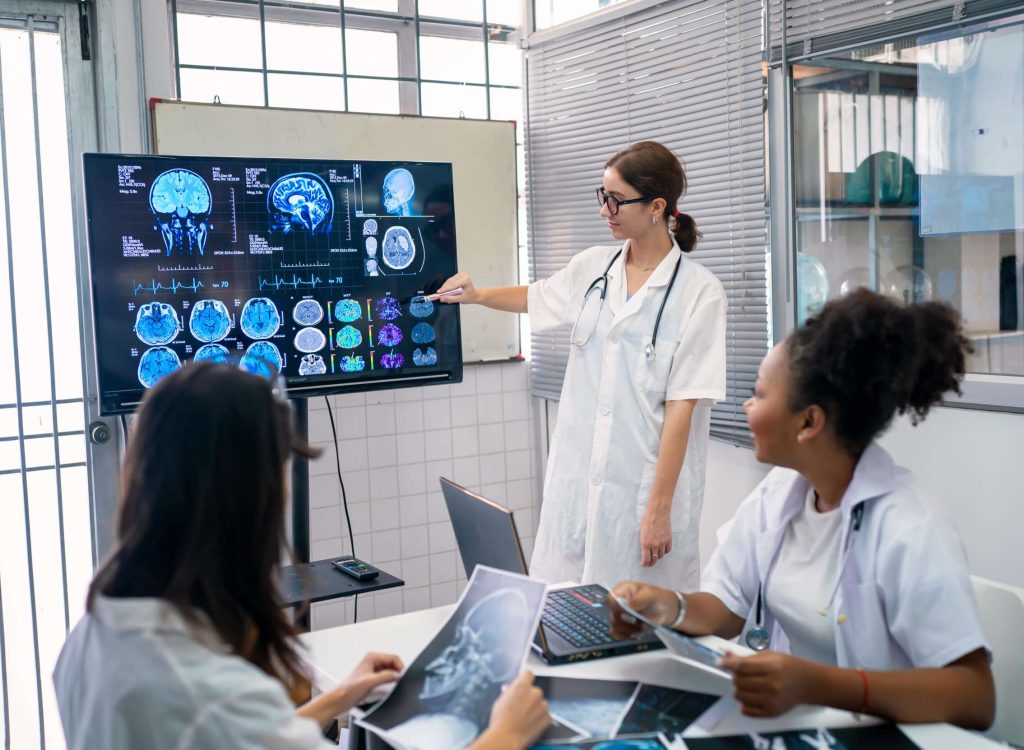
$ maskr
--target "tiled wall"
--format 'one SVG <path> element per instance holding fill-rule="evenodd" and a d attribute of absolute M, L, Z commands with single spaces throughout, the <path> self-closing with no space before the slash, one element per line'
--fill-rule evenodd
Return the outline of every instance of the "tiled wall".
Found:
<path fill-rule="evenodd" d="M 455 602 L 466 581 L 437 479 L 442 475 L 513 509 L 528 559 L 531 552 L 539 499 L 540 460 L 534 447 L 542 437 L 534 434 L 540 420 L 534 413 L 539 407 L 527 392 L 528 364 L 523 362 L 466 366 L 463 384 L 446 385 L 330 397 L 337 429 L 341 463 L 358 557 L 406 580 L 405 587 L 359 597 L 359 621 Z M 321 559 L 350 552 L 336 468 L 336 459 L 325 399 L 319 398 L 309 402 L 309 441 L 325 451 L 310 467 L 310 521 L 311 559 Z M 353 602 L 349 599 L 313 605 L 312 628 L 330 627 L 352 621 Z"/>

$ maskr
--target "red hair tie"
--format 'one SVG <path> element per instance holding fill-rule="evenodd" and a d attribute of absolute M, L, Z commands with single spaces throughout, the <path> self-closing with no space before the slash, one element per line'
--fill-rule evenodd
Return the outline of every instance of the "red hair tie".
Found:
<path fill-rule="evenodd" d="M 673 212 L 673 218 L 678 218 L 680 215 L 680 211 L 677 209 L 676 208 Z"/>

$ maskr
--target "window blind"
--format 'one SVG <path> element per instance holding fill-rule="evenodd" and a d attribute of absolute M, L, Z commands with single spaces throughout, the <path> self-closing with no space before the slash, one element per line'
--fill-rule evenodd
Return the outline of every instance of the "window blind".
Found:
<path fill-rule="evenodd" d="M 690 187 L 679 208 L 694 217 L 704 235 L 692 256 L 720 278 L 728 295 L 727 398 L 712 410 L 712 434 L 745 443 L 749 437 L 741 405 L 750 392 L 769 339 L 767 295 L 763 89 L 762 4 L 748 0 L 674 1 L 653 5 L 561 35 L 547 35 L 527 49 L 528 101 L 526 136 L 527 233 L 532 280 L 546 277 L 566 265 L 574 254 L 594 244 L 615 244 L 599 214 L 592 190 L 601 183 L 604 162 L 614 153 L 634 141 L 650 139 L 662 142 L 683 159 Z M 568 358 L 569 331 L 532 334 L 531 389 L 536 396 L 558 399 Z"/>

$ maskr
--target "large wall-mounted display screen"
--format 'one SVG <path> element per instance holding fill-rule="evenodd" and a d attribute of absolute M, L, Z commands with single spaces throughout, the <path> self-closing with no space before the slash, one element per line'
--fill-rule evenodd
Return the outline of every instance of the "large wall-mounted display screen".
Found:
<path fill-rule="evenodd" d="M 211 359 L 233 362 L 257 372 L 280 371 L 293 396 L 462 381 L 459 305 L 444 305 L 424 299 L 457 270 L 452 168 L 446 163 L 371 162 L 85 154 L 84 159 L 89 248 L 101 409 L 105 414 L 130 411 L 159 379 L 189 360 Z"/>

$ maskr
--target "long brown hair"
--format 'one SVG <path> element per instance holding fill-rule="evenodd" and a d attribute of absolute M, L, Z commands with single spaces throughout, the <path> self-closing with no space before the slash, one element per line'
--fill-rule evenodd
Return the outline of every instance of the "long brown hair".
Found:
<path fill-rule="evenodd" d="M 95 574 L 89 590 L 87 607 L 91 612 L 96 595 L 115 597 L 156 597 L 175 605 L 186 619 L 197 626 L 202 612 L 233 652 L 284 683 L 295 696 L 305 678 L 294 643 L 296 631 L 285 616 L 273 575 L 287 542 L 285 534 L 286 478 L 289 456 L 312 457 L 316 452 L 294 435 L 289 404 L 276 398 L 270 381 L 225 364 L 191 363 L 164 378 L 144 399 L 136 417 L 122 473 L 115 548 Z"/>
<path fill-rule="evenodd" d="M 701 235 L 692 216 L 675 210 L 677 203 L 685 195 L 687 188 L 686 174 L 679 160 L 672 151 L 660 143 L 653 141 L 639 141 L 618 152 L 607 161 L 605 168 L 613 167 L 623 179 L 643 195 L 652 199 L 660 197 L 667 201 L 662 218 L 670 228 L 681 251 L 688 252 L 693 250 Z"/>

